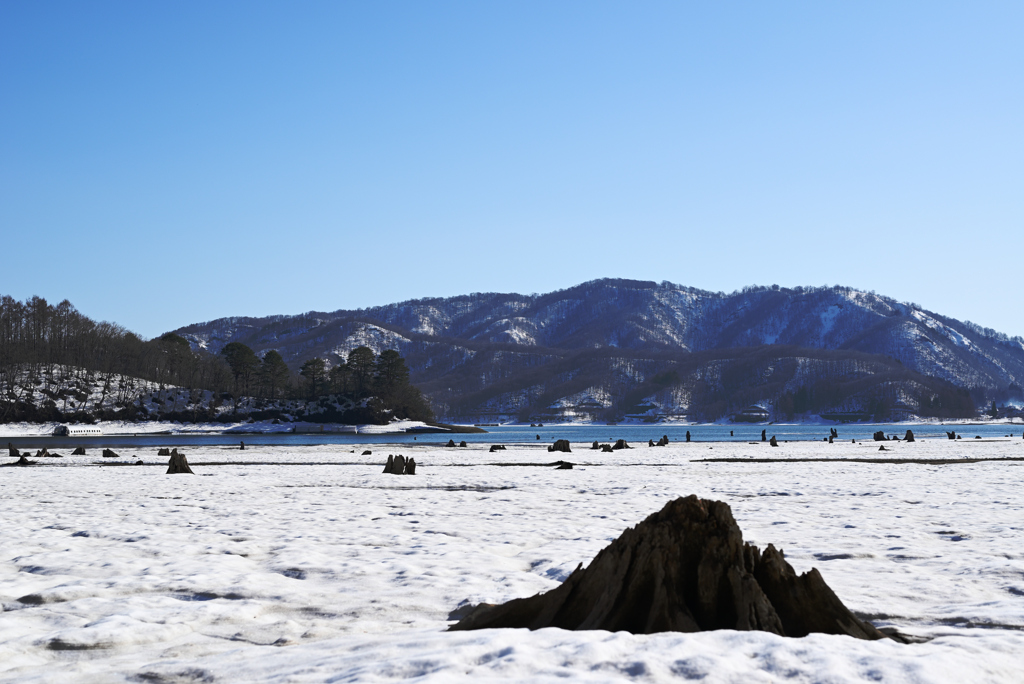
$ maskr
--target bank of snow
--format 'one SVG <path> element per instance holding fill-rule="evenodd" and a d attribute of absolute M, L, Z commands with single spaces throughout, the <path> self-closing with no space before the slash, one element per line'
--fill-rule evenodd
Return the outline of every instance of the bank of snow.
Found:
<path fill-rule="evenodd" d="M 99 467 L 95 455 L 48 460 L 45 466 L 0 469 L 0 515 L 6 520 L 0 566 L 0 680 L 14 682 L 241 681 L 252 682 L 529 680 L 534 681 L 874 682 L 1018 682 L 1024 679 L 1024 507 L 1020 486 L 1024 463 L 1009 461 L 948 465 L 843 462 L 701 462 L 704 457 L 854 458 L 877 453 L 872 445 L 792 443 L 773 450 L 758 444 L 681 444 L 603 454 L 588 451 L 564 455 L 578 464 L 572 471 L 525 465 L 553 460 L 541 445 L 515 446 L 491 455 L 485 445 L 454 449 L 423 445 L 374 445 L 368 457 L 357 447 L 182 447 L 197 475 L 164 476 L 166 458 L 140 453 L 147 466 Z M 875 623 L 935 639 L 915 646 L 820 635 L 799 639 L 738 632 L 636 636 L 627 633 L 505 630 L 447 634 L 450 611 L 467 602 L 500 602 L 552 588 L 621 533 L 673 498 L 692 493 L 729 502 L 747 541 L 780 546 L 799 572 L 816 566 L 848 607 Z M 944 439 L 893 445 L 895 458 L 1021 457 L 1020 440 L 961 444 Z M 419 464 L 416 477 L 381 474 L 386 452 L 400 450 Z"/>

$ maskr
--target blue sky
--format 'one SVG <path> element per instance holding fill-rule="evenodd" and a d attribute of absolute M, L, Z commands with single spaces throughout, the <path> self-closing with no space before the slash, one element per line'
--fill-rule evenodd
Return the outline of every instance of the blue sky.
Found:
<path fill-rule="evenodd" d="M 603 276 L 665 281 L 728 292 L 746 285 L 847 285 L 868 289 L 1014 335 L 1024 335 L 1019 302 L 1024 251 L 1024 4 L 994 2 L 720 3 L 592 2 L 280 2 L 0 2 L 0 228 L 4 255 L 0 293 L 70 300 L 88 316 L 117 322 L 146 336 L 216 317 L 356 308 L 412 298 L 489 291 L 545 292 Z"/>

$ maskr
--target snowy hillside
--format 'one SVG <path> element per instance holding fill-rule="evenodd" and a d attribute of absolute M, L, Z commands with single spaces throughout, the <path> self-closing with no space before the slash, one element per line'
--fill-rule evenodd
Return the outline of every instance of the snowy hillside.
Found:
<path fill-rule="evenodd" d="M 847 362 L 857 354 L 882 356 L 911 372 L 973 390 L 977 401 L 1012 393 L 1024 385 L 1024 341 L 872 293 L 842 287 L 802 288 L 755 287 L 725 295 L 672 284 L 617 280 L 599 280 L 544 295 L 478 294 L 442 299 L 425 299 L 360 310 L 257 318 L 227 318 L 175 330 L 195 347 L 215 352 L 231 341 L 243 342 L 258 351 L 276 348 L 293 367 L 314 355 L 339 363 L 351 349 L 364 344 L 377 351 L 395 348 L 408 360 L 415 382 L 425 390 L 441 413 L 487 416 L 539 412 L 578 401 L 570 413 L 583 405 L 615 404 L 623 412 L 644 400 L 622 402 L 650 376 L 670 371 L 694 353 L 719 353 L 768 345 L 840 353 Z M 885 391 L 895 403 L 903 393 L 928 403 L 932 395 L 892 386 Z M 693 397 L 696 389 L 683 384 L 664 396 Z M 693 412 L 693 406 L 666 406 L 668 413 Z M 798 359 L 809 356 L 789 350 L 775 356 Z M 734 410 L 736 401 L 725 396 L 722 411 Z M 772 402 L 782 396 L 754 396 L 754 400 Z M 614 400 L 592 401 L 594 393 Z"/>

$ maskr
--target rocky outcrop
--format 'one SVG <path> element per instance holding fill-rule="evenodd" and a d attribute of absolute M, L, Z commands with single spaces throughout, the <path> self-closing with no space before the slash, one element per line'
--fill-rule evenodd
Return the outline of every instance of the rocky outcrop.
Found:
<path fill-rule="evenodd" d="M 727 504 L 691 496 L 670 501 L 663 509 L 624 533 L 596 556 L 586 569 L 581 565 L 560 586 L 548 592 L 498 605 L 482 604 L 469 611 L 451 630 L 554 627 L 573 630 L 597 629 L 645 634 L 668 631 L 692 632 L 718 629 L 759 630 L 796 638 L 814 632 L 843 634 L 863 639 L 880 639 L 886 636 L 871 625 L 856 618 L 826 584 L 816 568 L 799 576 L 771 544 L 762 552 L 744 540 Z"/>

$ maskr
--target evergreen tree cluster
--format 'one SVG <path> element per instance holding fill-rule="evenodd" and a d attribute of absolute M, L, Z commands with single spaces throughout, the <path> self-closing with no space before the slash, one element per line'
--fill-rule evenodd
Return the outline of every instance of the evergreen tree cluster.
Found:
<path fill-rule="evenodd" d="M 391 417 L 431 421 L 434 415 L 419 390 L 409 384 L 409 372 L 403 358 L 394 350 L 383 351 L 378 357 L 366 346 L 353 350 L 346 363 L 330 369 L 322 358 L 307 361 L 296 375 L 276 349 L 265 350 L 261 359 L 249 346 L 235 341 L 225 346 L 218 355 L 192 348 L 186 339 L 172 332 L 148 341 L 116 324 L 95 321 L 79 312 L 67 299 L 54 306 L 39 296 L 20 302 L 7 295 L 0 297 L 0 423 L 21 420 L 89 420 L 105 416 L 84 413 L 81 389 L 94 374 L 104 378 L 105 385 L 118 388 L 111 391 L 112 403 L 123 409 L 116 417 L 129 420 L 147 417 L 132 406 L 142 390 L 138 380 L 195 390 L 211 390 L 219 401 L 251 396 L 261 400 L 320 399 L 331 394 L 358 407 L 344 416 L 328 413 L 326 419 L 342 422 L 385 422 Z M 27 386 L 38 386 L 44 397 L 35 397 Z"/>

